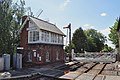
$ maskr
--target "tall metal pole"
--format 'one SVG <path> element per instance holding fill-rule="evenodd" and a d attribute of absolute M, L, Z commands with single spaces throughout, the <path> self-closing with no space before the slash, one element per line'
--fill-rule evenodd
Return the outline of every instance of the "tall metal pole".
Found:
<path fill-rule="evenodd" d="M 69 62 L 73 61 L 70 59 L 72 59 L 71 50 L 71 24 L 69 24 L 69 43 L 70 49 L 69 58 Z"/>
<path fill-rule="evenodd" d="M 68 23 L 70 24 L 66 27 L 63 28 L 68 28 L 69 30 L 69 62 L 73 61 L 72 60 L 71 49 L 71 23 Z"/>

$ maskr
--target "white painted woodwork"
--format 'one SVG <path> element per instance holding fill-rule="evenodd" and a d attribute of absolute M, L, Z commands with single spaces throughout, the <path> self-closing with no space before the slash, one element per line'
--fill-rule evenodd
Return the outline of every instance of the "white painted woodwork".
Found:
<path fill-rule="evenodd" d="M 63 45 L 63 36 L 59 34 L 57 34 L 49 31 L 42 30 L 38 28 L 37 25 L 34 22 L 31 21 L 29 22 L 29 28 L 27 28 L 27 31 L 28 31 L 28 44 L 32 44 L 32 43 L 58 44 L 58 45 Z M 31 31 L 39 31 L 39 40 L 38 41 L 30 41 L 30 33 Z M 49 33 L 49 37 L 47 37 L 47 39 L 50 39 L 45 41 L 45 40 L 40 39 L 42 38 L 42 34 L 47 35 L 47 33 L 45 33 L 45 32 L 48 32 Z M 54 39 L 54 42 L 51 41 L 52 39 Z M 58 38 L 59 38 L 59 41 L 58 41 Z M 44 32 L 44 33 L 43 32 Z M 53 35 L 53 36 L 52 36 Z"/>

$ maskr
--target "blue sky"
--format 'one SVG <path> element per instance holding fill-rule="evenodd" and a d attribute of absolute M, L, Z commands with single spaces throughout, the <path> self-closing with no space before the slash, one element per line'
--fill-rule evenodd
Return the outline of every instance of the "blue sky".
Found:
<path fill-rule="evenodd" d="M 111 27 L 114 23 L 116 19 L 116 18 L 120 16 L 120 9 L 119 11 L 120 0 L 25 0 L 26 4 L 26 7 L 31 7 L 32 11 L 36 17 L 38 15 L 37 12 L 42 9 L 43 11 L 43 13 L 38 17 L 44 20 L 48 20 L 53 23 L 56 24 L 66 35 L 66 30 L 63 29 L 64 26 L 68 25 L 68 23 L 71 23 L 72 25 L 72 33 L 77 29 L 80 27 L 82 27 L 84 29 L 93 28 L 99 31 L 105 35 L 107 36 L 109 33 L 109 27 Z M 112 46 L 110 41 L 106 42 L 111 46 Z M 13 0 L 16 1 L 18 0 Z"/>

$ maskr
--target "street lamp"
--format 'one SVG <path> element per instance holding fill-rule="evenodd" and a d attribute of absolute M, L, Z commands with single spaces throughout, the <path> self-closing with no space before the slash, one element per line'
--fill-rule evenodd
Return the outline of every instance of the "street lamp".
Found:
<path fill-rule="evenodd" d="M 69 50 L 69 62 L 73 61 L 70 59 L 72 58 L 71 51 L 71 23 L 69 23 L 70 24 L 66 27 L 63 27 L 63 29 L 68 28 L 69 30 L 69 47 L 70 45 Z"/>

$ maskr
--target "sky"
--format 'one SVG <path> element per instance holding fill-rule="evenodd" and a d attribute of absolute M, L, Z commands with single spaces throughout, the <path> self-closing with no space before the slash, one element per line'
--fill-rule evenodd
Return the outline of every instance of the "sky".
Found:
<path fill-rule="evenodd" d="M 58 28 L 59 28 L 65 33 L 63 34 L 67 34 L 67 33 L 66 29 L 63 29 L 63 27 L 68 25 L 70 22 L 72 25 L 72 33 L 81 26 L 83 30 L 84 30 L 92 28 L 97 30 L 102 33 L 107 37 L 110 32 L 110 31 L 109 27 L 113 26 L 114 23 L 118 16 L 119 18 L 120 14 L 120 10 L 119 4 L 120 6 L 120 0 L 25 0 L 26 6 L 27 7 L 31 7 L 31 11 L 33 12 L 34 16 L 37 16 L 40 11 L 43 10 L 42 14 L 39 17 L 39 18 L 53 23 L 54 24 L 56 24 Z M 112 42 L 108 41 L 109 46 L 114 47 L 111 43 Z M 18 0 L 12 0 L 16 2 Z"/>

